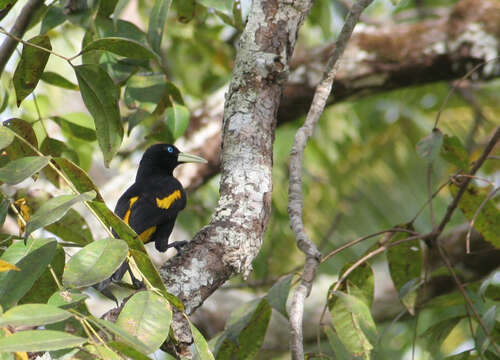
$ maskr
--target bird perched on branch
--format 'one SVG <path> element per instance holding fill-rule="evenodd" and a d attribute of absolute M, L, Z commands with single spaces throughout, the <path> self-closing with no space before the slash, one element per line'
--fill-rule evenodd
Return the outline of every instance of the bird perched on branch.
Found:
<path fill-rule="evenodd" d="M 179 251 L 180 247 L 186 243 L 185 241 L 169 243 L 169 237 L 173 229 L 178 213 L 186 207 L 186 194 L 181 184 L 173 175 L 173 171 L 179 164 L 191 162 L 206 163 L 206 160 L 198 156 L 181 152 L 174 146 L 168 144 L 156 144 L 146 150 L 140 162 L 135 183 L 126 190 L 119 199 L 114 212 L 138 234 L 143 243 L 154 242 L 157 250 L 164 253 L 169 247 L 174 247 Z M 112 276 L 110 280 L 114 282 L 119 282 L 128 269 L 134 285 L 138 286 L 143 284 L 135 278 L 131 272 L 128 264 L 126 261 Z M 109 285 L 109 279 L 106 284 L 100 283 L 97 289 L 101 290 Z"/>

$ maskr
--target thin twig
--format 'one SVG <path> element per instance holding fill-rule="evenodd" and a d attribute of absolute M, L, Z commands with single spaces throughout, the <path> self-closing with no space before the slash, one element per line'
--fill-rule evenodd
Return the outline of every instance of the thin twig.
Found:
<path fill-rule="evenodd" d="M 26 46 L 30 46 L 56 56 L 67 61 L 71 66 L 70 58 L 66 57 L 51 50 L 43 47 L 36 44 L 31 43 L 27 41 L 25 41 L 11 33 L 7 31 L 2 27 L 0 27 L 0 33 L 4 34 L 18 42 L 19 42 Z"/>
<path fill-rule="evenodd" d="M 304 359 L 302 324 L 305 298 L 309 295 L 317 268 L 320 262 L 321 254 L 314 243 L 309 239 L 305 231 L 302 215 L 303 196 L 302 191 L 302 158 L 305 147 L 324 109 L 332 88 L 333 81 L 340 65 L 338 61 L 342 55 L 362 12 L 374 0 L 360 0 L 351 7 L 326 68 L 321 81 L 316 89 L 312 103 L 303 126 L 297 131 L 291 152 L 289 170 L 290 175 L 289 182 L 289 201 L 288 210 L 291 227 L 295 235 L 298 247 L 307 255 L 301 281 L 294 293 L 290 313 L 291 338 L 290 347 L 293 359 Z"/>

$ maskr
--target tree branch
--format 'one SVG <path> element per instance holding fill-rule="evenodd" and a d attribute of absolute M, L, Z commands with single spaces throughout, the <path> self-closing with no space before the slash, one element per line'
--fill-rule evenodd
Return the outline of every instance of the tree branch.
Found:
<path fill-rule="evenodd" d="M 24 6 L 10 31 L 11 34 L 19 38 L 22 38 L 26 30 L 33 15 L 38 8 L 43 2 L 43 0 L 29 0 L 25 6 Z M 6 37 L 0 49 L 0 74 L 2 73 L 7 63 L 19 42 L 10 37 Z"/>
<path fill-rule="evenodd" d="M 288 210 L 291 227 L 296 237 L 297 245 L 306 255 L 306 260 L 300 283 L 294 293 L 290 311 L 290 320 L 291 334 L 290 347 L 293 359 L 304 359 L 302 324 L 305 298 L 309 295 L 316 273 L 317 268 L 320 264 L 321 254 L 314 243 L 307 236 L 303 222 L 302 209 L 303 205 L 302 182 L 302 158 L 308 140 L 311 136 L 316 125 L 326 105 L 328 97 L 331 91 L 333 82 L 340 66 L 339 60 L 343 53 L 362 12 L 374 0 L 359 0 L 350 9 L 332 54 L 327 64 L 322 80 L 316 89 L 312 103 L 303 126 L 296 133 L 290 157 L 289 174 L 289 201 Z"/>
<path fill-rule="evenodd" d="M 210 223 L 197 233 L 193 239 L 184 249 L 182 256 L 176 256 L 161 267 L 159 272 L 169 291 L 177 296 L 184 302 L 188 315 L 200 306 L 207 297 L 233 275 L 243 273 L 245 277 L 251 270 L 251 263 L 260 248 L 269 217 L 272 187 L 272 149 L 277 112 L 288 67 L 289 60 L 293 51 L 298 30 L 311 6 L 311 1 L 303 1 L 292 4 L 273 0 L 254 0 L 244 32 L 241 37 L 230 87 L 226 96 L 222 134 L 220 200 Z"/>

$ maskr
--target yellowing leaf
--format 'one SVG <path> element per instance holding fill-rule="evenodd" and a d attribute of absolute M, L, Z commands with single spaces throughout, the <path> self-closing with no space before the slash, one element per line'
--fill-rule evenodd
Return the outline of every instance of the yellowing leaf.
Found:
<path fill-rule="evenodd" d="M 20 271 L 20 269 L 16 266 L 10 263 L 0 259 L 0 272 L 3 272 L 11 270 Z"/>

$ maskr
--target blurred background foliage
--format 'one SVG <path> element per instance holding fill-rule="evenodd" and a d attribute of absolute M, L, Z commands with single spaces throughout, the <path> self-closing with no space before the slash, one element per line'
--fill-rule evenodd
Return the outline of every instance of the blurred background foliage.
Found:
<path fill-rule="evenodd" d="M 40 82 L 34 93 L 18 109 L 11 83 L 19 54 L 12 57 L 1 77 L 0 99 L 2 120 L 18 117 L 32 124 L 39 144 L 43 144 L 48 135 L 63 142 L 61 154 L 73 160 L 92 177 L 111 209 L 120 194 L 133 180 L 134 170 L 144 149 L 153 142 L 173 140 L 166 115 L 154 116 L 166 78 L 176 88 L 172 92 L 176 102 L 193 111 L 229 82 L 241 24 L 236 13 L 226 11 L 234 7 L 232 0 L 220 1 L 196 1 L 195 17 L 183 19 L 175 5 L 170 9 L 161 49 L 162 65 L 145 66 L 138 60 L 126 60 L 106 52 L 87 53 L 85 61 L 97 61 L 122 88 L 121 115 L 128 133 L 109 169 L 103 167 L 101 154 L 95 138 L 93 122 L 80 98 L 79 92 Z M 308 234 L 324 254 L 359 237 L 408 222 L 417 214 L 428 198 L 426 170 L 427 162 L 417 155 L 416 143 L 431 132 L 439 109 L 450 89 L 450 83 L 434 83 L 344 101 L 327 108 L 306 150 L 304 158 L 304 221 Z M 274 151 L 272 214 L 264 242 L 249 279 L 249 285 L 238 277 L 228 284 L 254 294 L 262 294 L 282 275 L 299 270 L 305 258 L 297 248 L 287 219 L 288 159 L 295 132 L 304 120 L 302 116 L 277 128 Z M 93 20 L 89 15 L 100 3 L 89 0 L 86 9 L 73 15 L 63 16 L 64 1 L 49 1 L 24 38 L 28 39 L 43 30 L 50 38 L 53 50 L 66 56 L 73 56 L 90 38 L 122 35 L 144 43 L 154 1 L 119 1 L 112 19 Z M 398 319 L 390 318 L 378 323 L 381 340 L 373 354 L 378 359 L 410 359 L 416 327 L 418 331 L 415 359 L 436 359 L 471 347 L 472 340 L 469 323 L 465 318 L 457 321 L 444 338 L 437 341 L 419 335 L 444 316 L 430 307 L 419 313 L 418 319 L 407 314 Z M 485 118 L 479 118 L 471 103 L 455 92 L 447 103 L 438 126 L 444 134 L 457 136 L 469 151 L 472 160 L 478 157 L 500 114 L 500 79 L 485 83 L 470 83 L 471 88 Z M 317 0 L 299 35 L 298 48 L 307 49 L 331 42 L 339 32 L 349 1 Z M 190 238 L 209 220 L 218 198 L 218 175 L 190 194 L 187 207 L 179 216 L 176 227 L 181 237 Z M 425 8 L 433 18 L 433 10 L 449 10 L 457 1 L 448 0 L 402 1 L 396 6 L 390 0 L 379 0 L 363 15 L 376 23 L 421 21 L 414 11 Z M 326 275 L 331 285 L 345 264 L 356 260 L 380 238 L 374 238 L 344 251 L 320 266 L 317 287 Z M 442 159 L 437 159 L 432 170 L 433 189 L 445 182 L 456 169 Z M 59 74 L 76 84 L 74 73 L 64 60 L 52 55 L 45 70 Z M 438 194 L 433 203 L 436 218 L 440 220 L 452 198 L 446 188 Z M 55 195 L 59 192 L 41 176 L 37 183 L 25 185 L 32 197 L 40 196 L 36 189 L 43 189 Z M 432 230 L 429 210 L 427 206 L 413 224 L 419 233 Z M 489 161 L 480 174 L 498 185 L 499 161 Z M 286 343 L 276 349 L 264 346 L 265 351 L 257 358 L 288 358 Z M 23 0 L 19 2 L 1 23 L 7 30 L 19 14 Z M 457 210 L 446 230 L 450 232 L 468 220 Z M 250 9 L 249 0 L 241 0 L 243 20 Z M 3 232 L 15 233 L 15 222 L 7 221 Z M 323 288 L 316 303 L 325 305 L 327 288 Z M 375 268 L 388 266 L 382 256 L 373 261 Z M 315 340 L 307 339 L 311 352 L 317 352 Z M 95 238 L 99 238 L 100 229 L 90 226 Z M 498 336 L 498 311 L 494 328 Z M 321 346 L 327 355 L 332 353 L 326 347 Z M 499 285 L 497 272 L 494 285 Z M 498 207 L 498 196 L 493 200 Z"/>

